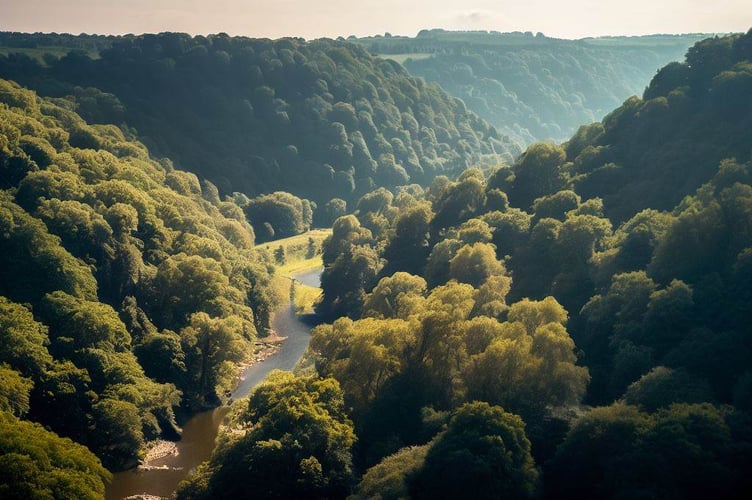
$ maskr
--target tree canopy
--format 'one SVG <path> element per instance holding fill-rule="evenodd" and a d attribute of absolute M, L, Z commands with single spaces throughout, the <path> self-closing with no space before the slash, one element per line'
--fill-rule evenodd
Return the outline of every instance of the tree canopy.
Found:
<path fill-rule="evenodd" d="M 267 329 L 277 299 L 269 286 L 269 273 L 264 257 L 253 250 L 254 234 L 241 207 L 233 198 L 220 199 L 214 186 L 176 168 L 167 160 L 152 160 L 146 147 L 112 125 L 90 125 L 74 112 L 71 101 L 44 99 L 8 81 L 0 80 L 0 228 L 0 373 L 4 382 L 0 402 L 3 409 L 34 421 L 93 450 L 107 467 L 113 470 L 135 465 L 143 442 L 175 430 L 174 408 L 181 405 L 190 410 L 215 405 L 218 391 L 230 382 L 228 363 L 241 360 L 259 330 Z"/>

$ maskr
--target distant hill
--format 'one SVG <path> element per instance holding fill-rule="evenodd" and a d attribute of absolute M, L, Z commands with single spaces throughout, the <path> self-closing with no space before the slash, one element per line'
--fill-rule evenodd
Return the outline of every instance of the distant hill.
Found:
<path fill-rule="evenodd" d="M 370 52 L 400 62 L 414 75 L 439 84 L 450 94 L 462 99 L 468 107 L 495 126 L 499 132 L 523 145 L 539 140 L 565 141 L 581 124 L 596 121 L 631 95 L 640 95 L 657 70 L 669 62 L 681 60 L 690 45 L 708 36 L 701 34 L 588 38 L 577 40 L 551 39 L 540 33 L 457 32 L 436 29 L 422 31 L 415 37 L 371 37 L 351 40 L 366 47 Z"/>
<path fill-rule="evenodd" d="M 178 165 L 214 182 L 223 194 L 238 191 L 251 195 L 283 190 L 323 203 L 335 197 L 351 201 L 376 187 L 415 183 L 427 184 L 437 174 L 454 175 L 489 155 L 493 164 L 503 153 L 508 160 L 520 152 L 511 142 L 502 142 L 493 128 L 439 88 L 412 77 L 397 63 L 374 57 L 356 44 L 329 40 L 280 39 L 276 41 L 219 35 L 193 37 L 176 33 L 137 36 L 109 37 L 5 33 L 1 35 L 0 75 L 51 97 L 73 96 L 77 111 L 90 122 L 122 124 L 133 129 L 154 154 L 170 157 Z"/>

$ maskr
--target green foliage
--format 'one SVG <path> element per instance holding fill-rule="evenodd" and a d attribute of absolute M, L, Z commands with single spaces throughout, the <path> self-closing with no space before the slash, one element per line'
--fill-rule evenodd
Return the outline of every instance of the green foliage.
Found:
<path fill-rule="evenodd" d="M 36 321 L 30 311 L 22 305 L 11 302 L 6 297 L 0 297 L 0 362 L 6 363 L 25 374 L 36 376 L 44 372 L 51 362 L 52 358 L 45 347 L 49 344 L 47 327 Z"/>
<path fill-rule="evenodd" d="M 400 270 L 410 273 L 419 273 L 428 257 L 429 248 L 430 222 L 433 214 L 429 205 L 425 203 L 416 203 L 398 214 L 394 224 L 394 233 L 384 251 L 384 256 L 387 261 L 383 274 Z"/>
<path fill-rule="evenodd" d="M 322 245 L 325 268 L 321 277 L 323 296 L 316 311 L 325 316 L 336 317 L 344 314 L 358 315 L 366 295 L 366 291 L 372 288 L 383 264 L 376 251 L 371 245 L 373 241 L 370 230 L 362 226 L 355 216 L 344 216 L 335 222 L 332 235 L 325 240 Z"/>
<path fill-rule="evenodd" d="M 338 320 L 314 329 L 310 354 L 320 379 L 278 374 L 256 392 L 213 458 L 181 491 L 183 499 L 243 495 L 248 487 L 265 497 L 341 497 L 350 493 L 355 470 L 367 470 L 357 494 L 460 496 L 472 493 L 529 497 L 536 481 L 531 455 L 544 464 L 543 489 L 549 496 L 687 498 L 732 495 L 746 490 L 749 467 L 749 303 L 752 298 L 752 185 L 747 97 L 751 34 L 702 41 L 679 63 L 660 71 L 642 99 L 631 98 L 599 124 L 583 127 L 565 145 L 535 144 L 512 166 L 496 167 L 487 181 L 482 170 L 469 167 L 454 181 L 436 174 L 457 171 L 486 146 L 471 125 L 448 120 L 438 99 L 433 113 L 422 97 L 437 91 L 408 77 L 392 62 L 375 60 L 348 44 L 286 40 L 274 42 L 167 35 L 120 38 L 96 65 L 107 82 L 115 59 L 123 63 L 136 46 L 175 60 L 156 59 L 168 83 L 193 44 L 196 66 L 227 78 L 244 67 L 244 90 L 207 85 L 205 115 L 221 115 L 223 103 L 243 97 L 236 123 L 264 123 L 270 131 L 260 152 L 246 136 L 233 150 L 249 164 L 227 162 L 251 195 L 278 189 L 274 179 L 289 178 L 307 187 L 296 193 L 330 203 L 328 216 L 339 216 L 322 248 L 324 296 L 318 312 Z M 0 248 L 8 258 L 0 266 L 0 406 L 89 446 L 113 469 L 134 462 L 139 446 L 173 424 L 172 408 L 181 402 L 192 409 L 215 404 L 258 330 L 268 327 L 275 300 L 268 287 L 272 250 L 253 250 L 254 235 L 245 217 L 256 217 L 261 240 L 284 230 L 294 234 L 312 223 L 312 203 L 287 193 L 222 199 L 216 186 L 149 158 L 149 152 L 113 126 L 85 124 L 67 100 L 44 100 L 10 83 L 0 82 L 0 228 Z M 89 113 L 104 105 L 116 112 L 113 99 L 90 90 L 78 90 Z M 357 208 L 352 216 L 331 193 L 311 193 L 320 180 Z M 170 101 L 150 79 L 156 97 L 189 114 L 178 95 Z M 234 145 L 217 131 L 196 127 L 218 145 Z M 430 187 L 375 188 L 432 179 Z M 402 81 L 398 92 L 375 76 Z M 591 404 L 613 405 L 582 412 L 581 399 Z M 531 445 L 520 420 L 490 403 L 523 416 Z M 160 148 L 180 144 L 155 135 Z M 455 116 L 473 117 L 454 101 Z M 313 250 L 301 237 L 300 253 Z M 286 71 L 307 68 L 293 79 Z"/>
<path fill-rule="evenodd" d="M 74 498 L 95 500 L 103 497 L 106 482 L 110 480 L 110 475 L 97 458 L 84 447 L 44 429 L 39 425 L 19 420 L 2 410 L 0 417 L 0 497 L 11 499 L 53 499 Z"/>
<path fill-rule="evenodd" d="M 506 309 L 504 282 L 487 282 L 498 292 L 455 282 L 433 289 L 426 297 L 424 280 L 401 272 L 380 281 L 366 302 L 365 313 L 373 316 L 356 321 L 341 319 L 330 325 L 321 325 L 314 330 L 311 345 L 317 370 L 323 376 L 332 376 L 340 382 L 348 405 L 352 408 L 361 443 L 370 460 L 378 459 L 404 445 L 416 444 L 419 435 L 427 430 L 419 423 L 421 406 L 445 408 L 467 400 L 480 399 L 537 418 L 549 407 L 576 404 L 583 395 L 589 378 L 586 369 L 575 365 L 574 344 L 562 324 L 567 318 L 566 311 L 552 298 L 536 303 L 525 301 L 512 305 L 507 314 L 507 323 L 482 314 L 491 311 L 495 316 Z"/>
<path fill-rule="evenodd" d="M 489 279 L 494 276 L 503 276 L 506 271 L 502 263 L 496 259 L 495 249 L 492 245 L 485 243 L 476 243 L 461 247 L 450 261 L 449 277 L 461 283 L 467 283 L 477 288 L 484 284 Z"/>
<path fill-rule="evenodd" d="M 249 426 L 240 435 L 234 436 L 219 446 L 206 468 L 188 484 L 181 485 L 177 498 L 209 498 L 215 496 L 244 497 L 249 490 L 264 498 L 343 498 L 349 490 L 352 481 L 351 458 L 350 451 L 355 439 L 351 423 L 346 417 L 342 394 L 336 381 L 311 377 L 296 377 L 289 373 L 276 371 L 251 394 L 248 409 L 238 417 Z"/>
<path fill-rule="evenodd" d="M 2 406 L 91 448 L 111 470 L 135 465 L 141 444 L 175 428 L 173 408 L 182 404 L 190 410 L 217 402 L 216 392 L 233 376 L 232 363 L 242 359 L 258 329 L 267 328 L 277 300 L 269 286 L 267 263 L 253 251 L 254 236 L 241 207 L 231 199 L 221 200 L 214 185 L 199 182 L 197 176 L 175 170 L 168 161 L 152 161 L 144 145 L 129 141 L 121 130 L 109 125 L 90 126 L 71 110 L 70 102 L 44 100 L 10 82 L 0 81 L 0 162 L 4 177 L 0 199 L 0 356 L 3 377 Z"/>
<path fill-rule="evenodd" d="M 276 192 L 250 200 L 249 204 L 245 207 L 245 211 L 251 224 L 257 228 L 270 227 L 271 231 L 267 234 L 258 233 L 259 242 L 283 238 L 300 234 L 310 229 L 312 221 L 312 210 L 310 202 L 299 198 L 287 192 Z"/>
<path fill-rule="evenodd" d="M 48 291 L 63 290 L 74 295 L 91 299 L 96 297 L 97 284 L 88 267 L 82 262 L 71 255 L 59 242 L 59 238 L 50 234 L 43 222 L 32 217 L 14 202 L 6 190 L 0 194 L 0 252 L 4 257 L 2 269 L 0 273 L 0 294 L 23 301 L 36 302 Z"/>
<path fill-rule="evenodd" d="M 381 462 L 367 470 L 360 481 L 353 497 L 357 499 L 373 499 L 396 500 L 410 497 L 407 483 L 407 478 L 414 474 L 424 466 L 426 454 L 429 450 L 429 445 L 404 448 L 394 454 L 384 458 Z"/>
<path fill-rule="evenodd" d="M 144 440 L 139 410 L 132 402 L 105 399 L 92 406 L 94 424 L 93 428 L 92 447 L 97 451 L 105 466 L 112 468 L 126 464 L 133 465 L 138 459 L 137 453 Z"/>
<path fill-rule="evenodd" d="M 659 67 L 682 57 L 689 47 L 704 35 L 655 35 L 639 37 L 611 37 L 564 40 L 522 32 L 506 33 L 479 31 L 464 31 L 424 30 L 416 37 L 370 37 L 352 40 L 382 57 L 399 61 L 413 74 L 439 84 L 452 95 L 463 100 L 467 107 L 498 128 L 500 135 L 520 145 L 542 140 L 564 140 L 583 123 L 591 123 L 618 105 L 629 96 L 640 93 Z"/>
<path fill-rule="evenodd" d="M 538 198 L 556 193 L 565 186 L 566 177 L 562 167 L 566 157 L 565 151 L 562 147 L 547 143 L 536 143 L 529 147 L 514 166 L 514 182 L 509 193 L 511 204 L 526 209 Z M 491 186 L 496 187 L 492 182 Z"/>
<path fill-rule="evenodd" d="M 29 410 L 29 400 L 30 392 L 34 383 L 30 380 L 21 376 L 17 371 L 10 369 L 5 365 L 0 365 L 0 411 L 8 412 L 18 417 L 23 417 Z"/>
<path fill-rule="evenodd" d="M 93 38 L 99 49 L 95 58 L 80 54 L 57 58 L 47 65 L 21 54 L 0 55 L 0 76 L 20 82 L 46 96 L 65 98 L 70 106 L 91 123 L 124 123 L 136 130 L 156 155 L 170 157 L 175 164 L 212 181 L 223 195 L 237 190 L 251 196 L 284 190 L 314 201 L 322 206 L 334 197 L 351 202 L 377 186 L 391 187 L 412 182 L 427 184 L 435 175 L 454 175 L 483 157 L 517 150 L 510 141 L 501 141 L 493 128 L 437 86 L 409 76 L 402 66 L 371 56 L 365 49 L 350 43 L 325 39 L 308 42 L 293 37 L 276 41 L 219 35 L 193 37 L 175 32 L 152 35 Z M 78 127 L 70 133 L 72 145 L 95 148 L 101 139 L 84 127 Z M 73 40 L 67 35 L 44 35 L 45 45 L 87 43 L 90 37 Z M 7 35 L 2 38 L 17 47 L 40 45 L 33 35 Z M 188 194 L 184 175 L 167 175 L 167 185 L 181 194 Z M 278 236 L 288 234 L 284 216 L 270 222 Z M 28 150 L 44 163 L 44 148 L 29 141 Z M 249 211 L 250 218 L 266 217 Z M 342 213 L 329 213 L 332 219 Z"/>
<path fill-rule="evenodd" d="M 200 406 L 206 401 L 211 402 L 216 397 L 215 392 L 217 386 L 227 387 L 229 381 L 227 377 L 232 373 L 231 365 L 245 358 L 248 348 L 247 339 L 241 334 L 243 330 L 242 323 L 239 318 L 231 316 L 226 318 L 213 318 L 202 312 L 197 312 L 190 316 L 189 325 L 180 332 L 182 351 L 185 355 L 185 365 L 188 379 L 185 385 L 186 396 L 197 399 Z"/>
<path fill-rule="evenodd" d="M 414 276 L 404 272 L 399 272 L 389 277 L 382 278 L 367 297 L 364 303 L 363 316 L 379 318 L 398 318 L 407 319 L 415 309 L 416 305 L 426 293 L 426 283 L 424 279 L 418 276 Z"/>
<path fill-rule="evenodd" d="M 698 403 L 712 401 L 712 394 L 707 382 L 693 378 L 691 375 L 682 370 L 673 370 L 660 366 L 654 369 L 629 386 L 625 394 L 625 403 L 640 407 L 643 411 L 653 412 L 660 408 L 669 406 L 674 403 Z"/>
<path fill-rule="evenodd" d="M 530 453 L 530 443 L 525 435 L 524 424 L 520 417 L 506 412 L 501 408 L 480 402 L 466 404 L 457 409 L 446 430 L 430 446 L 423 465 L 409 480 L 411 498 L 511 498 L 518 499 L 534 497 L 538 473 Z"/>
<path fill-rule="evenodd" d="M 484 179 L 482 173 L 477 170 L 467 170 L 458 178 L 457 182 L 451 182 L 442 189 L 433 203 L 433 209 L 435 215 L 432 221 L 432 230 L 437 231 L 463 223 L 478 213 L 486 203 L 486 195 L 484 191 Z"/>
<path fill-rule="evenodd" d="M 616 222 L 624 221 L 645 208 L 670 210 L 713 176 L 719 163 L 726 158 L 734 158 L 742 163 L 749 160 L 750 125 L 748 96 L 751 82 L 748 70 L 750 56 L 741 49 L 752 35 L 748 34 L 714 38 L 699 42 L 688 51 L 686 62 L 671 64 L 660 70 L 646 90 L 643 99 L 632 98 L 603 119 L 603 133 L 577 138 L 578 147 L 568 149 L 567 161 L 574 163 L 578 174 L 573 180 L 576 191 L 584 197 L 601 196 L 606 214 Z"/>
<path fill-rule="evenodd" d="M 584 498 L 625 497 L 643 496 L 652 497 L 702 498 L 711 495 L 721 498 L 735 498 L 743 484 L 746 467 L 736 460 L 744 460 L 749 451 L 739 453 L 732 442 L 731 419 L 729 414 L 709 404 L 699 405 L 675 404 L 652 415 L 647 415 L 630 406 L 618 404 L 608 407 L 594 409 L 577 420 L 559 449 L 555 458 L 544 470 L 545 484 L 551 495 Z"/>
<path fill-rule="evenodd" d="M 587 368 L 575 366 L 574 343 L 563 325 L 566 320 L 566 312 L 552 297 L 540 302 L 522 301 L 512 305 L 509 310 L 504 328 L 494 335 L 485 349 L 470 358 L 465 375 L 469 398 L 482 400 L 499 405 L 527 416 L 533 416 L 545 406 L 561 406 L 575 404 L 583 397 L 589 378 Z"/>
<path fill-rule="evenodd" d="M 423 416 L 454 411 L 466 401 L 481 400 L 521 414 L 526 421 L 532 454 L 542 463 L 552 459 L 543 476 L 545 495 L 592 498 L 633 497 L 674 498 L 731 497 L 746 488 L 749 450 L 749 302 L 752 298 L 752 178 L 749 161 L 748 99 L 737 92 L 746 88 L 750 33 L 697 44 L 685 63 L 662 70 L 642 100 L 633 97 L 601 123 L 581 128 L 566 145 L 536 144 L 511 167 L 498 167 L 487 181 L 479 170 L 469 169 L 456 181 L 437 176 L 422 197 L 411 195 L 406 210 L 393 214 L 397 201 L 382 191 L 364 197 L 364 209 L 342 223 L 341 233 L 363 242 L 387 259 L 382 279 L 344 310 L 356 321 L 342 320 L 315 329 L 311 345 L 318 373 L 339 379 L 359 437 L 358 463 L 365 468 L 409 445 L 421 445 L 436 437 L 442 423 Z M 385 461 L 364 484 L 383 484 L 389 495 L 404 496 L 404 477 Z M 337 260 L 347 240 L 341 236 L 324 256 L 326 266 Z M 566 434 L 583 398 L 588 404 L 607 405 L 584 414 Z M 452 471 L 431 473 L 431 481 L 451 477 Z M 452 460 L 448 451 L 435 460 Z M 420 258 L 404 257 L 408 248 Z"/>

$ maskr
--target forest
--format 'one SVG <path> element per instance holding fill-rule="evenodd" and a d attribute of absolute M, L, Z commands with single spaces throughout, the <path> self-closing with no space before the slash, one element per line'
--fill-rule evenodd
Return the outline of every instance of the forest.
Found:
<path fill-rule="evenodd" d="M 9 434 L 2 437 L 4 460 L 16 453 L 33 458 L 37 469 L 3 468 L 3 483 L 24 480 L 12 488 L 20 498 L 100 498 L 108 474 L 91 452 L 111 471 L 134 465 L 144 441 L 163 435 L 177 436 L 175 414 L 218 404 L 217 393 L 232 381 L 234 363 L 243 359 L 257 335 L 269 326 L 270 315 L 279 300 L 269 287 L 270 265 L 254 249 L 254 234 L 242 208 L 229 197 L 222 201 L 214 184 L 174 168 L 168 160 L 152 160 L 143 144 L 130 140 L 114 125 L 89 125 L 73 111 L 74 103 L 67 100 L 46 100 L 4 79 L 0 83 L 0 256 L 0 373 L 2 377 L 0 404 Z M 30 444 L 23 435 L 29 433 L 39 434 L 39 440 Z"/>
<path fill-rule="evenodd" d="M 523 147 L 535 141 L 550 140 L 561 142 L 569 138 L 580 125 L 597 121 L 632 95 L 641 94 L 657 69 L 683 57 L 689 47 L 708 36 L 700 34 L 605 37 L 566 40 L 547 37 L 541 33 L 458 32 L 436 29 L 421 31 L 416 37 L 380 36 L 350 40 L 383 57 L 400 60 L 411 74 L 437 84 L 452 95 L 462 99 L 470 109 L 489 122 L 504 136 Z"/>
<path fill-rule="evenodd" d="M 218 35 L 193 37 L 173 32 L 155 35 L 128 36 L 98 41 L 96 57 L 82 48 L 63 49 L 74 44 L 63 37 L 57 53 L 47 52 L 41 59 L 20 51 L 0 57 L 0 75 L 50 97 L 72 96 L 78 113 L 90 123 L 126 125 L 156 154 L 168 157 L 179 167 L 212 181 L 223 195 L 239 192 L 252 196 L 283 190 L 323 205 L 335 198 L 352 202 L 377 187 L 393 187 L 410 182 L 426 183 L 439 174 L 454 176 L 473 163 L 497 163 L 500 157 L 512 158 L 521 150 L 498 135 L 495 129 L 437 87 L 410 76 L 400 64 L 370 56 L 365 49 L 349 43 L 323 39 L 307 43 L 299 39 L 266 40 Z M 28 46 L 57 42 L 56 37 L 6 34 L 0 42 Z"/>
<path fill-rule="evenodd" d="M 177 490 L 177 499 L 244 498 L 742 498 L 752 485 L 752 330 L 752 30 L 745 34 L 706 38 L 689 47 L 683 60 L 656 67 L 646 88 L 591 124 L 586 117 L 564 143 L 537 142 L 518 152 L 513 141 L 439 87 L 411 75 L 399 63 L 369 54 L 362 40 L 269 40 L 173 34 L 115 37 L 2 34 L 2 45 L 27 50 L 0 56 L 0 146 L 0 498 L 102 498 L 112 473 L 135 466 L 148 440 L 177 439 L 185 416 L 224 403 L 222 396 L 284 299 L 271 285 L 276 262 L 255 244 L 302 233 L 315 226 L 332 226 L 322 248 L 321 296 L 308 353 L 294 372 L 273 372 L 249 397 L 233 402 L 213 454 Z M 436 48 L 435 32 L 412 39 L 378 38 L 379 52 L 404 53 L 420 40 Z M 519 34 L 507 37 L 519 45 L 563 50 L 555 40 Z M 678 39 L 635 39 L 633 45 L 677 49 Z M 611 50 L 627 41 L 604 39 L 591 44 Z M 479 45 L 488 36 L 445 35 Z"/>

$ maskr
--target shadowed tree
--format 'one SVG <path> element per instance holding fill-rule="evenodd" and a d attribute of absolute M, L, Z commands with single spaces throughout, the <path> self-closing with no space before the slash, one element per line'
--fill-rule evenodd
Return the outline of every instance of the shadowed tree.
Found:
<path fill-rule="evenodd" d="M 431 444 L 422 467 L 408 480 L 411 498 L 499 498 L 522 499 L 534 497 L 536 487 L 537 471 L 530 453 L 530 443 L 525 435 L 524 424 L 520 417 L 506 412 L 501 408 L 478 402 L 464 404 L 455 413 L 446 431 Z"/>

